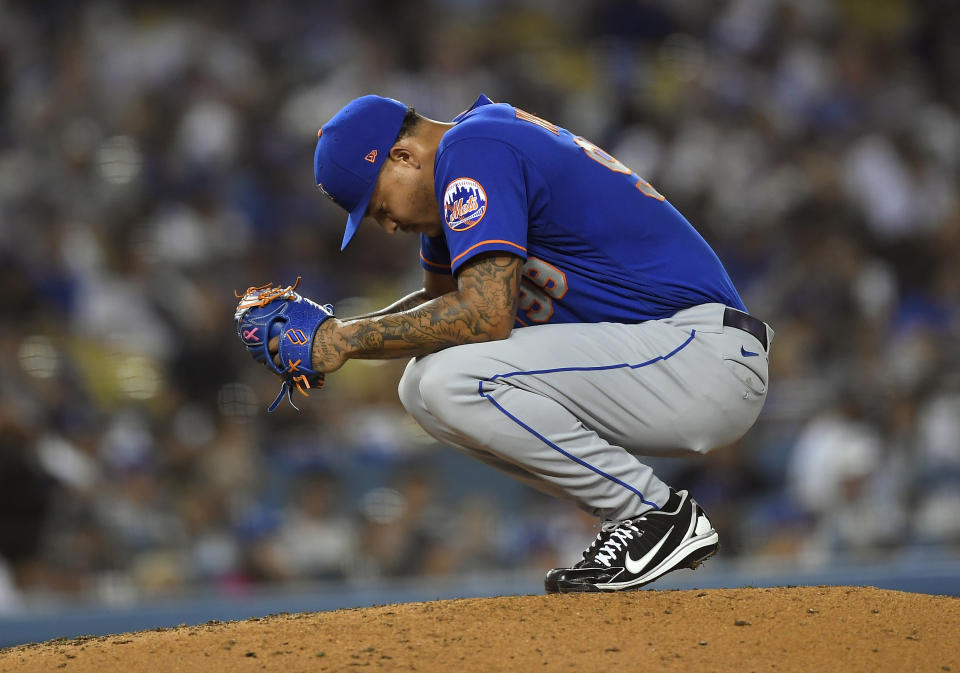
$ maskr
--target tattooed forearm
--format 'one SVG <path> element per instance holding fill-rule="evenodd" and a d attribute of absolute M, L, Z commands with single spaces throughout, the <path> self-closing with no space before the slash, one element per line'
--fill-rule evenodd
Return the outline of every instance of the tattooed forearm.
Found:
<path fill-rule="evenodd" d="M 406 296 L 400 299 L 394 303 L 380 310 L 349 318 L 348 321 L 376 317 L 405 311 L 420 305 L 427 301 L 431 298 L 425 289 L 421 289 Z"/>
<path fill-rule="evenodd" d="M 347 322 L 331 346 L 344 349 L 345 355 L 352 358 L 382 358 L 407 357 L 431 353 L 451 346 L 500 339 L 509 335 L 516 315 L 519 285 L 522 273 L 522 259 L 505 255 L 480 258 L 459 273 L 458 290 L 421 303 L 410 310 Z"/>

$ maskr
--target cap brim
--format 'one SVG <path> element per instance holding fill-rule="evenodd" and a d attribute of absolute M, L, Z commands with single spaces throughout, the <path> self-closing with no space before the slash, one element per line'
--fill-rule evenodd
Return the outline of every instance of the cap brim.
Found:
<path fill-rule="evenodd" d="M 341 247 L 341 252 L 345 249 L 356 232 L 366 212 L 376 186 L 376 180 L 355 208 L 349 213 L 345 231 Z"/>

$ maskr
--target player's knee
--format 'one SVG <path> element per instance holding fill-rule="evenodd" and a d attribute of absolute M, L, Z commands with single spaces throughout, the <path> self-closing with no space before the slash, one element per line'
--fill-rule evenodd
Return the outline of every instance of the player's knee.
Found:
<path fill-rule="evenodd" d="M 431 367 L 424 372 L 419 381 L 419 393 L 424 407 L 435 417 L 442 418 L 446 416 L 452 401 L 451 396 L 449 372 L 445 375 L 439 367 Z"/>
<path fill-rule="evenodd" d="M 414 358 L 409 361 L 399 382 L 398 387 L 398 393 L 400 401 L 406 410 L 418 420 L 423 404 L 420 394 L 420 380 L 423 368 L 420 365 L 423 359 Z"/>
<path fill-rule="evenodd" d="M 418 392 L 423 405 L 430 414 L 450 425 L 455 425 L 458 418 L 463 415 L 465 407 L 471 400 L 471 392 L 476 390 L 476 381 L 464 373 L 462 360 L 450 352 L 445 351 L 423 358 L 423 368 L 419 371 Z"/>
<path fill-rule="evenodd" d="M 438 423 L 449 428 L 459 428 L 466 420 L 465 415 L 470 404 L 479 400 L 477 371 L 482 370 L 483 362 L 473 355 L 471 349 L 452 348 L 413 360 L 409 363 L 399 384 L 399 393 L 402 404 L 422 426 L 425 422 Z"/>
<path fill-rule="evenodd" d="M 401 402 L 407 411 L 422 425 L 426 422 L 433 422 L 443 419 L 451 413 L 451 399 L 454 394 L 452 383 L 455 375 L 450 369 L 451 363 L 440 362 L 446 358 L 439 358 L 439 353 L 413 359 L 407 366 L 398 386 L 398 391 Z"/>

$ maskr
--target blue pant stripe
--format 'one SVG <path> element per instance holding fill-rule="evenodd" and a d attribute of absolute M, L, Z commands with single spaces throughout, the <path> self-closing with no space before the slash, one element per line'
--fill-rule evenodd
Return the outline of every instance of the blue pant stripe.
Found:
<path fill-rule="evenodd" d="M 579 367 L 570 367 L 538 370 L 522 371 L 516 371 L 503 374 L 496 374 L 487 380 L 493 381 L 499 378 L 508 378 L 521 375 L 536 375 L 567 372 L 574 371 L 598 371 L 619 369 L 626 368 L 637 369 L 668 359 L 686 347 L 695 338 L 695 330 L 691 330 L 690 336 L 679 346 L 669 353 L 638 364 L 623 363 L 603 366 Z"/>
<path fill-rule="evenodd" d="M 646 504 L 651 506 L 656 509 L 660 509 L 658 505 L 645 499 L 642 493 L 637 489 L 617 478 L 604 472 L 598 468 L 571 454 L 555 444 L 506 410 L 498 403 L 485 393 L 481 392 L 480 394 L 493 404 L 502 413 L 546 444 L 566 457 L 591 470 L 603 477 L 620 485 L 634 493 Z"/>
<path fill-rule="evenodd" d="M 658 505 L 646 499 L 638 489 L 607 473 L 564 450 L 502 407 L 499 403 L 488 394 L 483 392 L 483 379 L 478 384 L 478 392 L 480 396 L 486 399 L 502 413 L 528 432 L 536 437 L 545 444 L 569 459 L 589 469 L 599 475 L 627 489 L 637 495 L 642 502 L 656 509 L 661 509 Z M 663 360 L 667 360 L 691 343 L 695 337 L 695 330 L 691 330 L 690 336 L 676 348 L 664 356 L 659 356 L 645 362 L 633 365 L 626 363 L 605 366 L 583 367 L 571 367 L 541 370 L 523 371 L 518 371 L 495 375 L 486 381 L 522 375 L 532 375 L 578 371 L 598 371 L 620 369 L 625 368 L 638 369 Z"/>

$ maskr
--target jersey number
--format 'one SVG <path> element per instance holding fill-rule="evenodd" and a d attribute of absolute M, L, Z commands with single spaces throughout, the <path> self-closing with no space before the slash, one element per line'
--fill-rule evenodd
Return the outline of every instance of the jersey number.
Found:
<path fill-rule="evenodd" d="M 635 175 L 633 171 L 604 150 L 582 137 L 578 136 L 573 139 L 575 143 L 583 149 L 587 156 L 613 171 L 629 175 L 633 174 L 637 179 L 635 187 L 647 196 L 662 201 L 666 200 L 650 183 Z M 517 118 L 537 125 L 559 135 L 559 130 L 557 126 L 543 119 L 518 108 L 515 108 Z"/>
<path fill-rule="evenodd" d="M 559 269 L 535 257 L 528 257 L 523 269 L 523 277 L 519 293 L 519 308 L 527 314 L 529 320 L 540 323 L 545 322 L 554 314 L 553 300 L 562 298 L 566 293 L 568 288 L 565 274 Z"/>
<path fill-rule="evenodd" d="M 583 149 L 587 156 L 616 173 L 632 174 L 636 177 L 638 181 L 635 186 L 639 190 L 646 196 L 662 201 L 666 198 L 658 192 L 653 186 L 642 178 L 633 173 L 633 171 L 611 155 L 585 138 L 578 136 L 574 138 L 574 142 Z"/>

